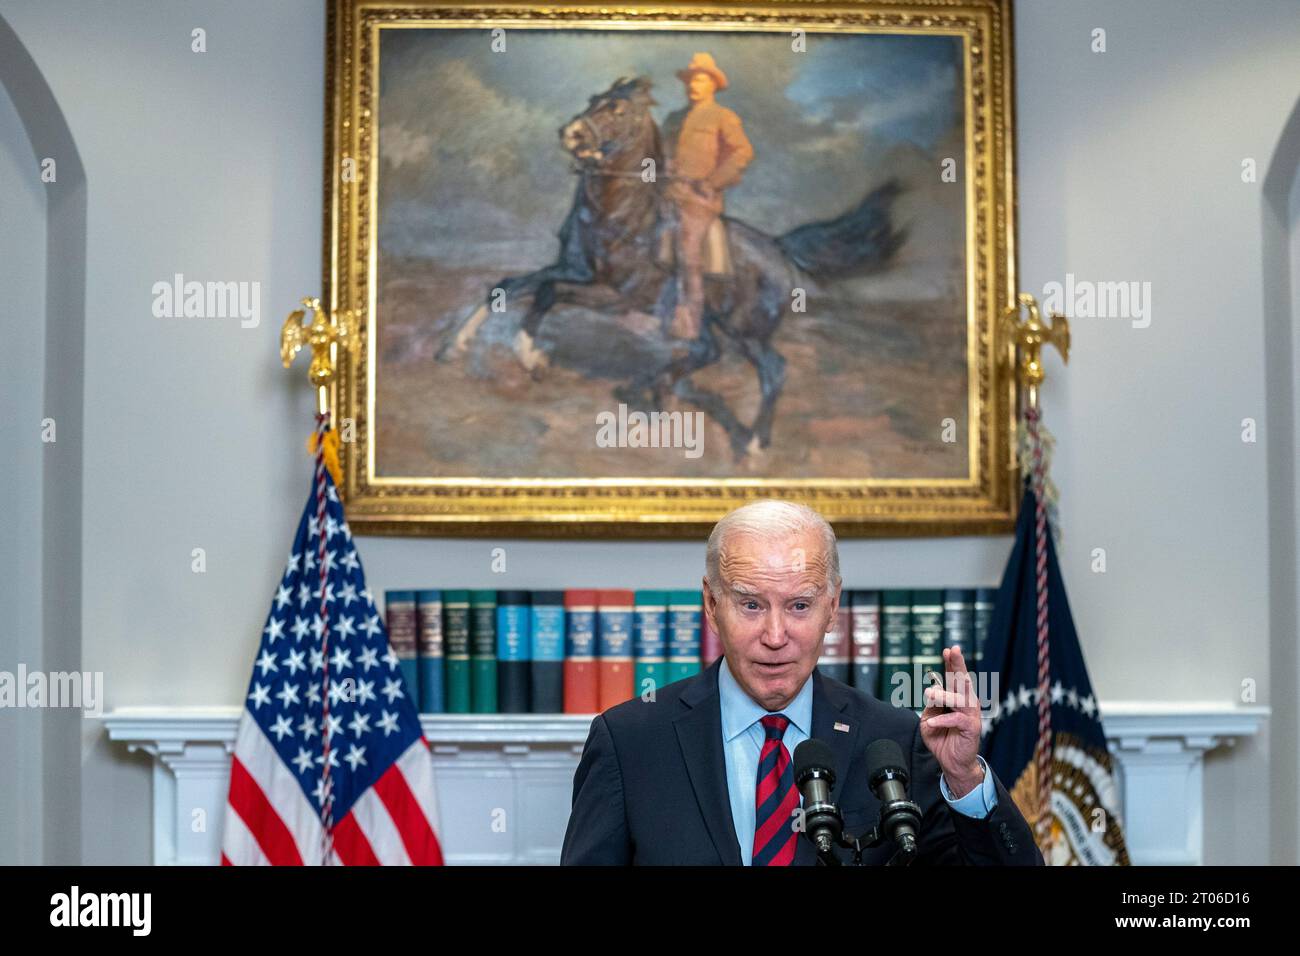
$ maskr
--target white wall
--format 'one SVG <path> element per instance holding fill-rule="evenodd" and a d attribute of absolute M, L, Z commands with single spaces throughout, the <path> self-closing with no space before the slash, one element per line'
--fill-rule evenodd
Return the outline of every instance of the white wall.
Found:
<path fill-rule="evenodd" d="M 319 288 L 323 5 L 316 3 L 0 2 L 0 12 L 32 53 L 63 108 L 86 168 L 89 186 L 82 667 L 106 672 L 107 705 L 237 703 L 244 691 L 262 620 L 307 487 L 308 467 L 301 450 L 313 402 L 299 370 L 281 372 L 275 347 L 278 324 L 300 295 Z M 1070 368 L 1049 356 L 1044 413 L 1060 444 L 1054 475 L 1062 493 L 1063 569 L 1092 677 L 1102 699 L 1236 700 L 1244 677 L 1259 681 L 1261 703 L 1270 703 L 1264 360 L 1260 187 L 1239 181 L 1242 157 L 1266 164 L 1300 92 L 1293 63 L 1300 46 L 1300 7 L 1290 0 L 1097 3 L 1033 0 L 1017 12 L 1021 287 L 1035 292 L 1069 272 L 1086 279 L 1151 281 L 1155 315 L 1145 330 L 1121 320 L 1076 320 Z M 360 542 L 372 588 L 454 581 L 471 586 L 686 585 L 702 571 L 703 543 L 509 542 L 509 581 L 489 571 L 491 541 L 370 539 Z M 124 756 L 87 721 L 81 774 L 83 861 L 146 862 L 149 777 L 144 761 Z M 1207 859 L 1218 864 L 1268 860 L 1270 801 L 1295 816 L 1295 793 L 1269 793 L 1266 736 L 1209 760 Z M 847 579 L 889 587 L 997 582 L 1009 548 L 1006 537 L 842 543 Z M 246 331 L 235 321 L 159 320 L 150 315 L 151 285 L 179 271 L 191 278 L 262 282 L 262 324 Z M 1242 444 L 1239 425 L 1246 416 L 1261 422 L 1261 443 Z M 1108 53 L 1090 53 L 1090 30 L 1107 29 Z M 190 30 L 206 28 L 208 53 L 190 52 Z M 207 573 L 191 573 L 191 548 L 206 549 Z M 1108 573 L 1091 573 L 1090 554 L 1105 547 Z M 0 257 L 0 283 L 19 267 Z"/>
<path fill-rule="evenodd" d="M 46 197 L 35 166 L 33 147 L 12 102 L 0 88 L 0 261 L 12 282 L 6 281 L 4 341 L 0 354 L 0 447 L 7 450 L 0 458 L 0 531 L 5 543 L 0 549 L 0 631 L 0 669 L 14 672 L 19 661 L 34 669 L 41 669 L 41 580 L 39 563 L 31 559 L 41 551 L 42 446 L 39 439 L 43 408 L 46 211 Z M 37 863 L 41 861 L 40 829 L 30 825 L 19 808 L 39 806 L 41 773 L 40 714 L 35 711 L 0 711 L 0 767 L 12 768 L 11 783 L 0 787 L 0 847 L 7 847 L 5 862 Z"/>
<path fill-rule="evenodd" d="M 1277 331 L 1269 340 L 1269 367 L 1277 366 L 1277 374 L 1270 376 L 1270 399 L 1273 440 L 1278 446 L 1270 463 L 1271 545 L 1271 668 L 1282 687 L 1290 674 L 1290 687 L 1300 687 L 1300 582 L 1300 563 L 1297 559 L 1297 544 L 1300 540 L 1300 484 L 1297 480 L 1297 451 L 1300 447 L 1300 391 L 1295 380 L 1300 367 L 1300 101 L 1289 125 L 1289 140 L 1283 151 L 1297 160 L 1291 168 L 1278 164 L 1265 227 L 1266 295 L 1269 328 Z M 1273 789 L 1279 793 L 1300 793 L 1300 700 L 1293 694 L 1275 693 L 1273 700 Z M 1287 801 L 1274 809 L 1272 839 L 1286 849 L 1300 844 L 1300 802 Z M 1288 487 L 1292 491 L 1290 521 L 1286 513 Z M 1291 443 L 1282 441 L 1289 432 Z"/>
<path fill-rule="evenodd" d="M 1290 2 L 1024 3 L 1017 8 L 1022 286 L 1033 289 L 1070 271 L 1080 278 L 1151 281 L 1154 318 L 1146 330 L 1115 320 L 1076 320 L 1069 372 L 1049 359 L 1046 416 L 1061 443 L 1054 474 L 1062 491 L 1066 540 L 1063 567 L 1090 671 L 1103 699 L 1238 699 L 1243 678 L 1258 681 L 1260 703 L 1270 703 L 1265 417 L 1260 185 L 1241 182 L 1241 159 L 1256 158 L 1260 179 L 1300 92 L 1295 65 L 1300 42 L 1300 7 Z M 1262 862 L 1270 857 L 1267 737 L 1208 760 L 1206 857 L 1209 862 Z M 1107 551 L 1107 574 L 1089 572 L 1090 552 L 1100 546 Z M 1260 443 L 1241 442 L 1241 420 L 1260 422 Z M 1108 53 L 1090 52 L 1090 30 L 1106 28 Z M 1295 791 L 1272 794 L 1295 814 Z"/>

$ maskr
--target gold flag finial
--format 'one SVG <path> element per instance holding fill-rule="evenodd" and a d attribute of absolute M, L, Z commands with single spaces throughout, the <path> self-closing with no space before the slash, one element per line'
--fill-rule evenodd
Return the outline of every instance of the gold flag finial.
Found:
<path fill-rule="evenodd" d="M 312 311 L 312 319 L 309 325 L 303 325 L 305 309 L 297 309 L 289 315 L 281 329 L 280 352 L 283 365 L 287 369 L 304 344 L 311 346 L 312 358 L 308 373 L 310 382 L 318 388 L 318 406 L 321 414 L 327 410 L 328 388 L 334 381 L 338 359 L 335 345 L 354 355 L 359 343 L 359 324 L 353 311 L 349 310 L 333 315 L 326 314 L 318 297 L 305 297 L 301 300 L 303 307 Z"/>
<path fill-rule="evenodd" d="M 1068 320 L 1060 313 L 1050 313 L 1051 325 L 1044 323 L 1035 296 L 1022 292 L 1017 295 L 1017 305 L 1007 310 L 1003 316 L 1003 330 L 1007 340 L 1019 349 L 1020 357 L 1017 366 L 1018 379 L 1026 390 L 1029 406 L 1036 409 L 1038 401 L 1038 388 L 1045 378 L 1041 356 L 1043 345 L 1053 345 L 1058 349 L 1064 362 L 1068 364 L 1070 333 Z M 1021 309 L 1027 309 L 1029 317 L 1021 322 Z"/>

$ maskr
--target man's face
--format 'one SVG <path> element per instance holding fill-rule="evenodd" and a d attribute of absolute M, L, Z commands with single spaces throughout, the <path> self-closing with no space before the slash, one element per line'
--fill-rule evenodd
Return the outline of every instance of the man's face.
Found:
<path fill-rule="evenodd" d="M 687 85 L 687 97 L 692 102 L 700 102 L 712 99 L 716 90 L 716 83 L 710 74 L 698 71 L 690 75 Z"/>
<path fill-rule="evenodd" d="M 757 537 L 745 534 L 731 534 L 720 554 L 721 591 L 715 598 L 705 581 L 704 605 L 708 620 L 720 637 L 729 670 L 748 695 L 768 711 L 778 711 L 787 706 L 807 681 L 820 655 L 824 635 L 833 624 L 840 593 L 839 585 L 828 592 L 829 559 L 817 534 L 804 532 L 792 536 Z"/>

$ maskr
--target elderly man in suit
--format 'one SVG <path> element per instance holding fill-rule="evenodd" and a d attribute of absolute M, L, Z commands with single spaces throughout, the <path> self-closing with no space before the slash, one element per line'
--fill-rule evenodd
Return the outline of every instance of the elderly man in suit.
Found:
<path fill-rule="evenodd" d="M 667 170 L 671 177 L 666 193 L 676 211 L 679 290 L 670 333 L 681 340 L 694 340 L 700 333 L 704 299 L 705 243 L 710 230 L 717 223 L 723 209 L 723 190 L 738 184 L 755 153 L 737 113 L 716 102 L 715 94 L 728 87 L 728 79 L 709 52 L 695 53 L 687 67 L 676 74 L 686 86 L 688 106 L 667 116 L 661 136 L 668 150 Z"/>
<path fill-rule="evenodd" d="M 979 710 L 959 649 L 944 649 L 950 689 L 928 688 L 921 718 L 819 673 L 815 668 L 825 633 L 832 627 L 841 587 L 836 539 L 827 521 L 807 506 L 767 499 L 735 509 L 716 525 L 707 543 L 704 609 L 723 645 L 725 655 L 702 673 L 659 689 L 653 700 L 633 699 L 595 717 L 574 780 L 572 809 L 562 851 L 563 864 L 812 865 L 817 851 L 797 825 L 800 797 L 794 782 L 790 755 L 801 741 L 814 736 L 832 747 L 837 775 L 831 799 L 841 808 L 846 832 L 861 836 L 876 823 L 880 807 L 866 780 L 865 751 L 880 737 L 897 741 L 908 764 L 911 798 L 923 811 L 916 863 L 926 864 L 1043 865 L 1030 829 L 1004 787 L 978 754 L 981 732 Z M 864 853 L 863 863 L 884 864 L 894 849 L 884 844 Z"/>

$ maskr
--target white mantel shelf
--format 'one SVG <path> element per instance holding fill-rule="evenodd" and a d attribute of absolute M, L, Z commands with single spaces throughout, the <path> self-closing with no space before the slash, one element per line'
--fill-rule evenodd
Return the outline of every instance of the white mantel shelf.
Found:
<path fill-rule="evenodd" d="M 117 709 L 103 717 L 110 739 L 125 742 L 130 750 L 142 749 L 152 753 L 154 745 L 169 753 L 172 747 L 194 742 L 224 742 L 232 750 L 242 707 L 129 707 Z M 421 714 L 421 722 L 425 737 L 434 746 L 468 744 L 510 745 L 584 743 L 593 715 L 463 715 Z"/>
<path fill-rule="evenodd" d="M 571 800 L 572 776 L 594 715 L 455 715 L 421 714 L 422 729 L 434 752 L 444 852 L 449 864 L 556 864 Z M 1199 864 L 1202 860 L 1203 820 L 1203 759 L 1206 752 L 1256 734 L 1270 713 L 1266 706 L 1239 707 L 1219 702 L 1101 703 L 1108 744 L 1119 765 L 1123 821 L 1131 859 L 1138 864 Z M 126 707 L 101 717 L 110 739 L 153 756 L 153 861 L 158 864 L 207 864 L 217 862 L 230 763 L 241 707 Z M 517 822 L 503 832 L 486 824 L 485 807 Z M 216 821 L 215 825 L 195 827 L 195 819 Z"/>

